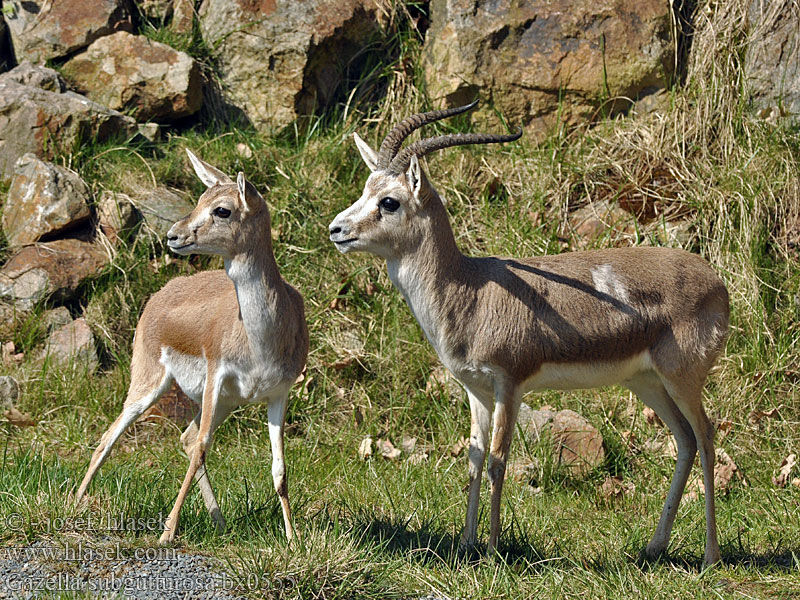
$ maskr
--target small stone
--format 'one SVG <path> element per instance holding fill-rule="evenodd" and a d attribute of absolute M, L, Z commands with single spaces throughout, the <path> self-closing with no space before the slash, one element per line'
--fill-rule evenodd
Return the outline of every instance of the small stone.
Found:
<path fill-rule="evenodd" d="M 569 222 L 577 237 L 578 247 L 584 247 L 606 234 L 618 232 L 628 233 L 633 219 L 632 215 L 613 203 L 606 200 L 598 202 L 593 202 L 577 210 L 570 215 Z"/>
<path fill-rule="evenodd" d="M 76 365 L 85 365 L 91 372 L 96 369 L 98 362 L 93 333 L 83 318 L 79 318 L 51 333 L 46 342 L 45 348 L 39 358 L 47 359 L 53 364 L 61 366 Z"/>
<path fill-rule="evenodd" d="M 138 124 L 138 133 L 150 142 L 154 143 L 160 140 L 161 136 L 161 126 L 157 123 L 149 122 L 147 123 Z"/>
<path fill-rule="evenodd" d="M 187 426 L 192 420 L 198 411 L 198 407 L 180 388 L 175 382 L 172 387 L 151 407 L 142 416 L 143 420 L 167 419 L 183 427 Z"/>
<path fill-rule="evenodd" d="M 538 443 L 546 429 L 550 432 L 553 453 L 557 464 L 568 468 L 574 475 L 582 476 L 601 465 L 605 458 L 602 436 L 596 428 L 574 411 L 564 410 L 556 412 L 546 409 L 534 410 L 522 402 L 518 419 L 519 427 L 533 443 Z"/>
<path fill-rule="evenodd" d="M 251 148 L 247 145 L 243 143 L 238 143 L 236 147 L 237 154 L 244 158 L 250 158 L 253 156 L 253 152 Z"/>
<path fill-rule="evenodd" d="M 0 405 L 7 408 L 14 406 L 18 402 L 20 395 L 20 388 L 19 384 L 15 378 L 10 376 L 0 376 Z"/>
<path fill-rule="evenodd" d="M 0 80 L 5 81 L 12 81 L 24 86 L 28 86 L 58 93 L 66 91 L 66 83 L 60 74 L 56 70 L 41 66 L 37 66 L 27 61 L 25 61 L 7 73 L 0 76 Z"/>
<path fill-rule="evenodd" d="M 48 330 L 52 331 L 60 328 L 72 322 L 73 319 L 68 309 L 62 305 L 45 312 L 42 317 L 43 322 L 46 324 Z"/>
<path fill-rule="evenodd" d="M 464 389 L 455 377 L 443 366 L 439 365 L 434 368 L 431 372 L 426 383 L 425 394 L 430 395 L 439 391 L 446 393 L 452 402 L 460 401 L 464 396 Z"/>
<path fill-rule="evenodd" d="M 29 314 L 29 310 L 15 305 L 11 303 L 0 301 L 0 340 L 12 338 L 14 335 L 18 326 L 28 318 Z"/>

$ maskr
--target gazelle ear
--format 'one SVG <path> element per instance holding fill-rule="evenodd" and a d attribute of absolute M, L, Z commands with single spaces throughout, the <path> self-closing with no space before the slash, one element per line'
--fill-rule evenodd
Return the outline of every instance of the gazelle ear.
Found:
<path fill-rule="evenodd" d="M 247 182 L 243 172 L 238 172 L 237 177 L 238 197 L 243 213 L 247 213 L 252 208 L 251 203 L 253 199 L 248 199 L 247 188 Z"/>
<path fill-rule="evenodd" d="M 355 142 L 362 158 L 370 170 L 374 172 L 378 169 L 378 159 L 377 154 L 358 134 L 354 132 L 353 135 Z"/>
<path fill-rule="evenodd" d="M 256 210 L 267 203 L 251 182 L 249 185 L 243 172 L 238 172 L 237 177 L 238 199 L 242 207 L 242 212 L 246 213 L 251 210 Z"/>
<path fill-rule="evenodd" d="M 196 174 L 205 185 L 210 188 L 217 184 L 232 183 L 231 177 L 195 156 L 187 147 L 186 151 L 188 155 Z"/>
<path fill-rule="evenodd" d="M 421 204 L 422 200 L 420 197 L 420 193 L 423 174 L 420 166 L 418 157 L 416 155 L 412 155 L 408 169 L 406 173 L 408 184 L 416 201 Z"/>

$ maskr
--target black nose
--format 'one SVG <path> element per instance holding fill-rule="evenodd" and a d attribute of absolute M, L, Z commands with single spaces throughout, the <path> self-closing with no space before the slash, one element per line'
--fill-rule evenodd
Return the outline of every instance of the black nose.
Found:
<path fill-rule="evenodd" d="M 171 234 L 170 236 L 169 232 L 167 236 L 168 241 L 173 241 L 177 240 L 178 236 L 174 234 Z"/>
<path fill-rule="evenodd" d="M 341 231 L 341 227 L 337 226 L 335 227 L 331 227 L 329 228 L 331 236 L 332 235 L 342 232 Z"/>

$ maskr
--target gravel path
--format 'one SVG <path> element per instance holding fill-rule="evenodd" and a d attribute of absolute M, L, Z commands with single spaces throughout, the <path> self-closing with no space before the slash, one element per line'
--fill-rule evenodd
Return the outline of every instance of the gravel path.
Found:
<path fill-rule="evenodd" d="M 86 542 L 56 543 L 39 541 L 26 546 L 0 548 L 0 599 L 25 599 L 42 598 L 72 592 L 81 597 L 150 600 L 181 598 L 238 600 L 244 597 L 237 592 L 237 583 L 214 558 L 189 553 L 173 548 L 129 548 L 110 541 L 90 544 Z"/>

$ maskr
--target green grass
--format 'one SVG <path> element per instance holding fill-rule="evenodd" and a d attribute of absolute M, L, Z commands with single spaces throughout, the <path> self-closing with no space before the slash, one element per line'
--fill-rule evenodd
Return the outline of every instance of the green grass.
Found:
<path fill-rule="evenodd" d="M 527 403 L 575 409 L 604 434 L 607 461 L 582 479 L 555 467 L 545 446 L 515 442 L 511 456 L 537 458 L 536 487 L 511 478 L 504 491 L 502 536 L 499 557 L 459 557 L 456 547 L 465 512 L 466 457 L 451 457 L 450 446 L 470 431 L 466 398 L 425 384 L 438 361 L 378 258 L 362 255 L 341 257 L 327 240 L 327 223 L 360 195 L 367 173 L 349 136 L 356 129 L 375 144 L 388 125 L 362 126 L 373 110 L 398 116 L 424 106 L 424 94 L 413 85 L 414 73 L 398 73 L 383 89 L 382 105 L 344 108 L 273 137 L 214 123 L 174 132 L 159 144 L 86 145 L 68 159 L 94 190 L 130 191 L 151 180 L 199 196 L 203 189 L 187 165 L 184 147 L 230 174 L 240 170 L 263 192 L 272 211 L 276 257 L 285 278 L 304 294 L 311 338 L 306 387 L 295 386 L 290 399 L 287 434 L 290 497 L 300 540 L 287 546 L 270 474 L 266 406 L 240 408 L 219 428 L 207 465 L 230 530 L 218 536 L 195 489 L 183 509 L 177 544 L 187 550 L 220 557 L 237 580 L 260 584 L 260 595 L 294 598 L 413 598 L 433 593 L 453 598 L 583 597 L 590 598 L 791 598 L 800 595 L 800 487 L 777 488 L 771 481 L 785 455 L 800 450 L 799 258 L 781 242 L 783 227 L 800 206 L 799 133 L 756 121 L 730 96 L 723 77 L 705 65 L 692 65 L 686 89 L 674 90 L 672 106 L 663 118 L 620 119 L 556 133 L 540 145 L 524 139 L 514 145 L 450 149 L 427 159 L 428 175 L 446 199 L 459 246 L 467 253 L 527 256 L 565 251 L 576 243 L 566 224 L 569 210 L 592 199 L 667 190 L 662 209 L 689 215 L 693 223 L 691 248 L 709 259 L 729 286 L 732 300 L 732 331 L 727 350 L 706 389 L 706 405 L 714 419 L 732 421 L 732 430 L 717 440 L 746 476 L 718 494 L 716 506 L 724 564 L 702 571 L 704 528 L 703 498 L 683 498 L 666 558 L 644 565 L 636 559 L 655 527 L 675 464 L 672 457 L 646 450 L 647 443 L 666 434 L 643 420 L 640 403 L 619 389 L 530 396 Z M 32 359 L 0 370 L 21 380 L 25 391 L 17 407 L 39 421 L 28 429 L 0 423 L 0 546 L 97 540 L 102 533 L 52 525 L 60 519 L 166 516 L 188 465 L 178 446 L 179 427 L 167 421 L 138 422 L 124 437 L 91 486 L 89 505 L 75 509 L 70 501 L 100 435 L 119 412 L 127 387 L 132 331 L 145 300 L 173 276 L 221 266 L 218 259 L 165 259 L 157 245 L 142 235 L 121 248 L 111 267 L 84 287 L 70 310 L 85 314 L 99 341 L 100 371 L 42 369 Z M 414 436 L 430 457 L 421 463 L 357 458 L 357 448 L 366 435 L 399 443 L 403 436 Z M 46 334 L 40 320 L 45 304 L 18 328 L 13 341 L 29 357 L 35 356 Z M 656 223 L 646 223 L 634 234 L 610 233 L 591 246 L 660 243 Z M 159 529 L 114 532 L 126 549 L 157 544 Z M 608 475 L 623 477 L 632 490 L 620 498 L 606 498 L 599 487 Z M 333 368 L 355 338 L 361 347 L 355 362 L 342 369 Z M 642 165 L 663 166 L 672 179 L 658 183 L 648 179 Z M 780 417 L 751 424 L 749 414 L 781 405 Z M 488 490 L 483 490 L 479 536 L 488 539 Z M 408 35 L 398 53 L 420 51 L 413 35 Z M 440 131 L 465 130 L 467 123 L 441 124 Z M 253 149 L 248 159 L 236 151 L 241 142 Z M 716 98 L 717 117 L 705 113 Z"/>

